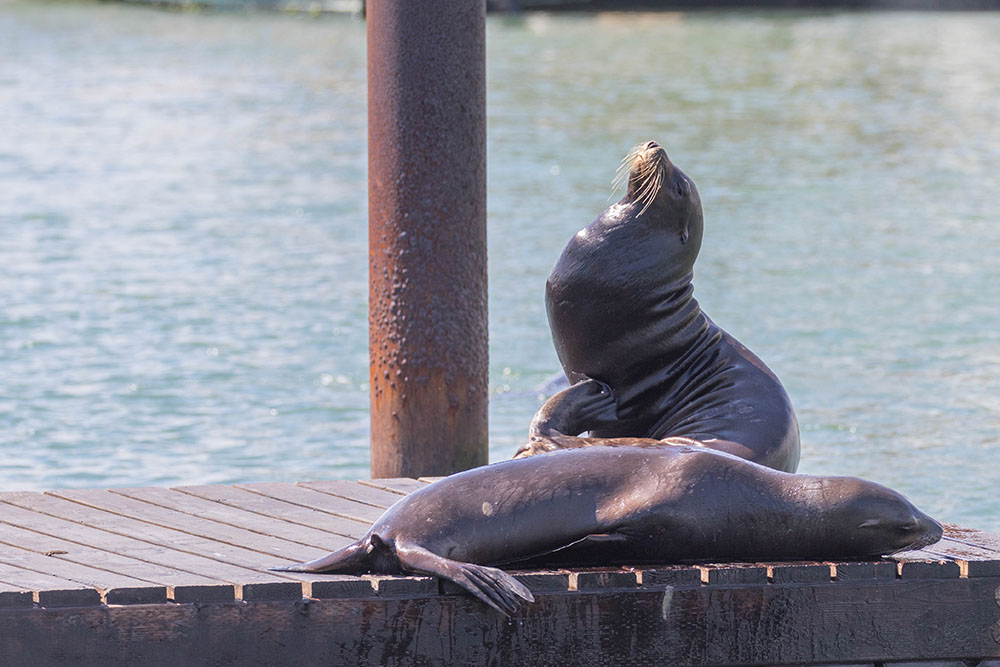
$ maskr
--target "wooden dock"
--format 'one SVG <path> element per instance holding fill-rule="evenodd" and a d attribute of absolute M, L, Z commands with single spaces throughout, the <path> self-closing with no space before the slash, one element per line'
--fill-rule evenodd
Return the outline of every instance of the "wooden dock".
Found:
<path fill-rule="evenodd" d="M 516 575 L 534 591 L 537 601 L 508 621 L 451 584 L 426 577 L 307 575 L 269 572 L 269 567 L 318 557 L 361 536 L 386 507 L 428 480 L 393 479 L 316 482 L 4 493 L 0 495 L 0 665 L 278 665 L 282 664 L 391 665 L 708 665 L 905 664 L 933 660 L 929 665 L 1000 667 L 1000 536 L 949 525 L 943 541 L 924 551 L 868 563 L 757 563 L 522 572 Z"/>

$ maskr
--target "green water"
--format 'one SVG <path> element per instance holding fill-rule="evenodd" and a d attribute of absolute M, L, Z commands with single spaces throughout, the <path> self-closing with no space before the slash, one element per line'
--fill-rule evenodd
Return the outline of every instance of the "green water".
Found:
<path fill-rule="evenodd" d="M 566 240 L 606 206 L 619 157 L 638 140 L 657 139 L 700 187 L 707 221 L 695 292 L 708 314 L 764 358 L 787 385 L 803 428 L 802 472 L 861 475 L 894 486 L 937 517 L 1000 531 L 1000 219 L 1000 14 L 667 13 L 662 14 L 530 15 L 523 19 L 491 18 L 488 27 L 489 187 L 492 460 L 508 457 L 519 444 L 540 398 L 537 388 L 558 368 L 543 313 L 543 280 Z M 171 12 L 110 4 L 0 2 L 0 487 L 7 489 L 363 477 L 368 475 L 364 24 L 353 18 Z"/>

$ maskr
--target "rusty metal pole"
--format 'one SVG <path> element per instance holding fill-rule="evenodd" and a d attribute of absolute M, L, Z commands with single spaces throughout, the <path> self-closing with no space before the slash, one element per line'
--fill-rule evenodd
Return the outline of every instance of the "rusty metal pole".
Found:
<path fill-rule="evenodd" d="M 367 7 L 368 76 L 371 468 L 373 477 L 444 475 L 487 463 L 488 339 L 486 245 L 485 0 L 368 0 Z"/>

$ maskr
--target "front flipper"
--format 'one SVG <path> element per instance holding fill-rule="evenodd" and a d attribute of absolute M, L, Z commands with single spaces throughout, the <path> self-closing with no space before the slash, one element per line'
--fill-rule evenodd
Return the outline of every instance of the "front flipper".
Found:
<path fill-rule="evenodd" d="M 546 401 L 536 413 L 529 428 L 529 442 L 518 449 L 513 458 L 521 458 L 559 449 L 587 446 L 589 442 L 576 436 L 585 431 L 609 425 L 618 421 L 616 399 L 610 387 L 605 383 L 589 378 L 585 379 L 559 392 Z"/>
<path fill-rule="evenodd" d="M 587 378 L 559 392 L 547 400 L 536 413 L 529 428 L 529 437 L 547 437 L 553 435 L 565 435 L 576 436 L 584 431 L 609 425 L 617 421 L 617 402 L 611 388 L 606 384 L 597 380 Z"/>
<path fill-rule="evenodd" d="M 441 577 L 453 582 L 505 616 L 509 616 L 516 612 L 524 601 L 534 602 L 534 598 L 530 590 L 506 572 L 495 568 L 447 559 L 417 545 L 396 542 L 396 556 L 404 570 Z"/>

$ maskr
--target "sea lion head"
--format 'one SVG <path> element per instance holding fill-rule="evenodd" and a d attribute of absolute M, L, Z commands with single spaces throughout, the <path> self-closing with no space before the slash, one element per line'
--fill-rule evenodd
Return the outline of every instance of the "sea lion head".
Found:
<path fill-rule="evenodd" d="M 916 550 L 937 542 L 943 534 L 942 526 L 935 520 L 918 509 L 899 493 L 881 485 L 853 477 L 826 478 L 821 495 L 825 509 L 819 520 L 822 534 L 832 543 L 829 548 L 830 552 L 859 556 L 881 556 L 908 550 Z"/>
<path fill-rule="evenodd" d="M 630 206 L 630 213 L 637 219 L 662 227 L 675 234 L 680 244 L 689 246 L 688 253 L 696 256 L 701 244 L 703 224 L 703 215 L 700 197 L 694 182 L 680 169 L 671 162 L 665 150 L 655 140 L 637 144 L 623 159 L 617 181 L 627 180 L 627 191 L 625 196 L 618 204 Z"/>

